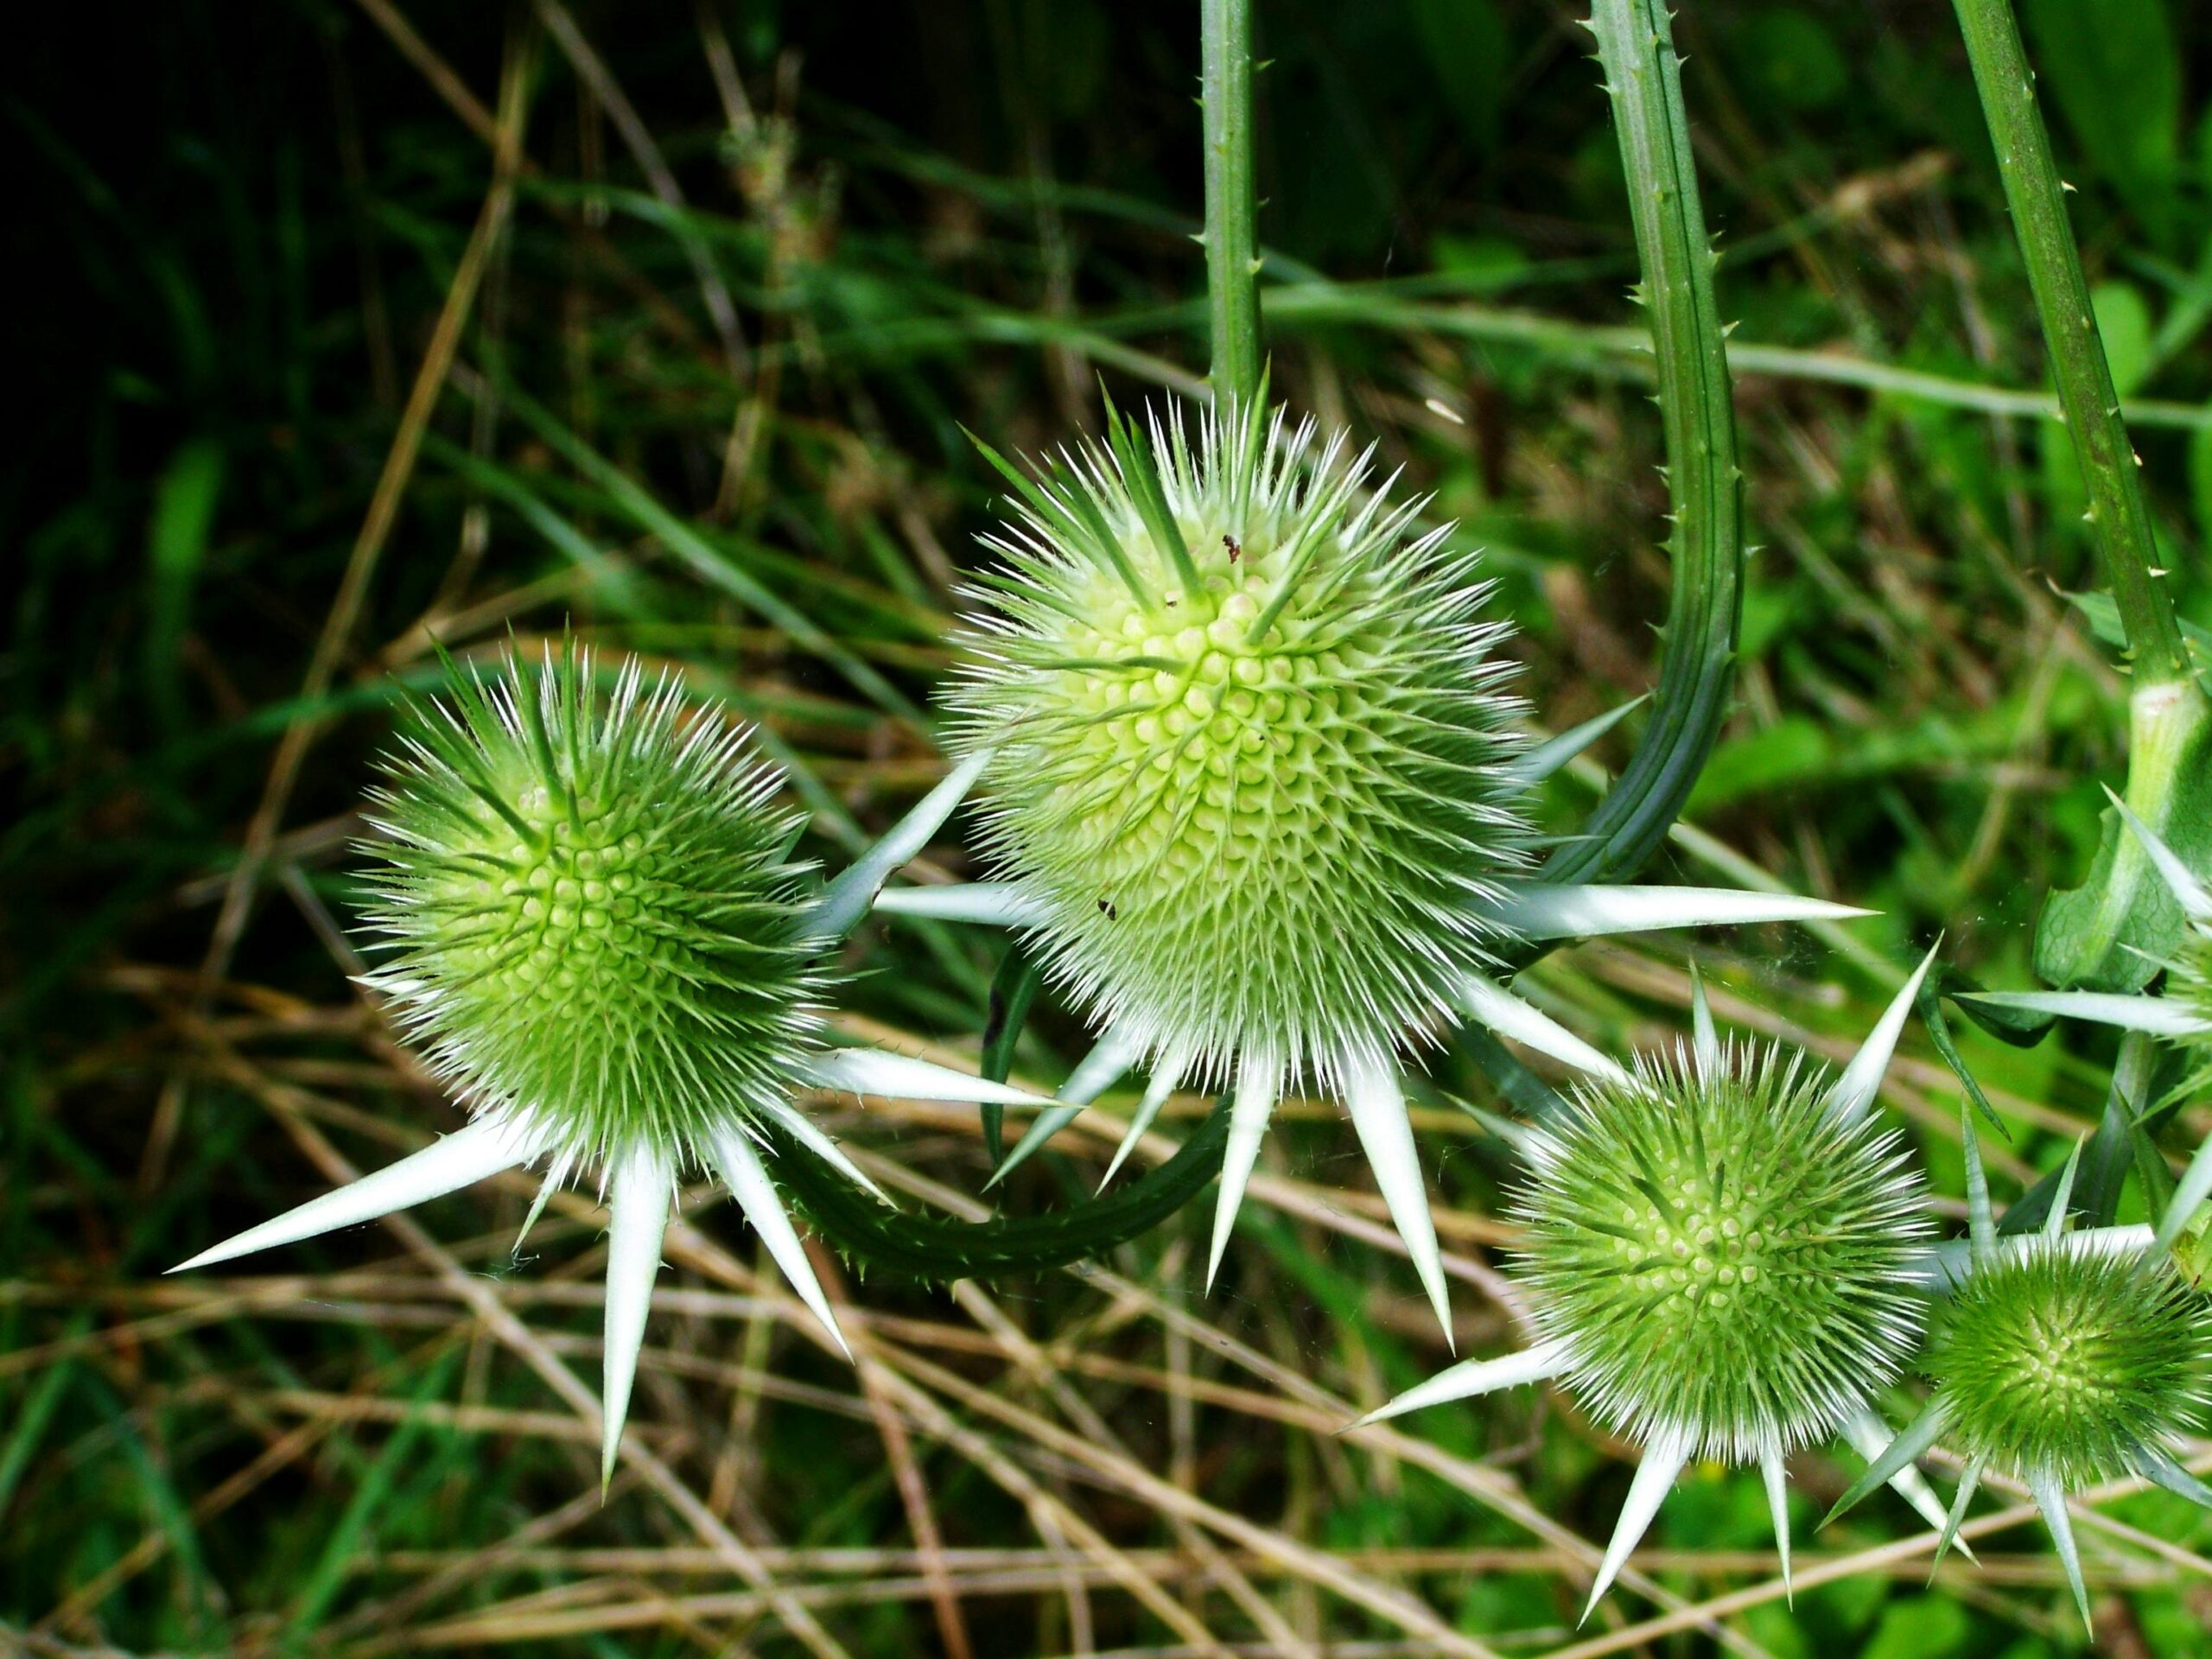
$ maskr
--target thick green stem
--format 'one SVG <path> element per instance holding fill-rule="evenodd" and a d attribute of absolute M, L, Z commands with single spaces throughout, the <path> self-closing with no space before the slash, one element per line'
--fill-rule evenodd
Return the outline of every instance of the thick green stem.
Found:
<path fill-rule="evenodd" d="M 1594 0 L 1592 22 L 1619 136 L 1642 271 L 1640 295 L 1649 319 L 1667 455 L 1674 524 L 1667 650 L 1651 720 L 1630 763 L 1578 839 L 1551 860 L 1545 874 L 1557 880 L 1617 880 L 1634 873 L 1655 851 L 1679 812 L 1718 737 L 1732 688 L 1741 608 L 1742 507 L 1730 378 L 1713 276 L 1716 257 L 1705 231 L 1668 10 L 1661 0 Z"/>
<path fill-rule="evenodd" d="M 1204 119 L 1205 244 L 1212 359 L 1210 381 L 1216 396 L 1243 401 L 1257 394 L 1262 366 L 1253 150 L 1250 0 L 1202 0 L 1202 101 Z"/>
<path fill-rule="evenodd" d="M 2063 200 L 2064 187 L 2056 167 L 2010 0 L 1955 0 L 1956 10 L 2049 352 L 2063 416 L 2083 474 L 2095 536 L 2142 683 L 2185 682 L 2190 671 L 2173 607 L 2159 569 L 2137 459 L 2127 437 Z"/>

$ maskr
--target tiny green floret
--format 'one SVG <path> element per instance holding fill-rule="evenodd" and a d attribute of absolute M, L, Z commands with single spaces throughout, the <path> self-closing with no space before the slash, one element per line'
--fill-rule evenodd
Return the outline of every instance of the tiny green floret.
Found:
<path fill-rule="evenodd" d="M 1193 442 L 1182 416 L 1109 420 L 1110 443 L 1063 453 L 1033 480 L 990 455 L 1018 487 L 1017 521 L 987 540 L 1008 568 L 987 578 L 957 706 L 962 748 L 988 751 L 986 849 L 1029 903 L 1052 972 L 1104 1025 L 1194 1077 L 1225 1077 L 1242 1057 L 1336 1083 L 1348 1065 L 1385 1063 L 1409 1031 L 1452 1007 L 1453 990 L 1499 934 L 1481 903 L 1527 861 L 1528 830 L 1502 625 L 1484 621 L 1475 560 L 1414 527 L 1423 500 L 1393 502 L 1366 456 L 1255 403 L 1200 413 Z"/>
<path fill-rule="evenodd" d="M 1531 1290 L 1535 1330 L 1559 1350 L 1564 1382 L 1610 1430 L 1645 1445 L 1678 1443 L 1688 1455 L 1742 1463 L 1832 1435 L 1905 1366 L 1922 1323 L 1908 1268 L 1929 1235 L 1924 1189 L 1892 1132 L 1872 1116 L 1834 1110 L 1825 1073 L 1777 1045 L 1755 1053 L 1730 1045 L 1708 1068 L 1680 1055 L 1641 1058 L 1630 1077 L 1578 1086 L 1559 1122 L 1542 1130 L 1534 1177 L 1516 1205 L 1529 1232 L 1515 1274 Z"/>
<path fill-rule="evenodd" d="M 2212 1305 L 2184 1281 L 2169 1262 L 2132 1252 L 2085 1252 L 2075 1239 L 2061 1236 L 2008 1242 L 1960 1284 L 1936 1323 L 1925 1365 L 1947 1423 L 1945 1436 L 1967 1460 L 2028 1480 L 2048 1479 L 2071 1491 L 2136 1472 L 2143 1448 L 2158 1449 L 2192 1430 L 2212 1395 Z"/>
<path fill-rule="evenodd" d="M 514 659 L 491 683 L 456 671 L 450 698 L 419 708 L 372 800 L 372 931 L 395 951 L 371 976 L 441 1076 L 478 1114 L 525 1116 L 559 1154 L 593 1166 L 642 1141 L 684 1167 L 697 1167 L 715 1135 L 786 1098 L 795 1063 L 814 1045 L 823 977 L 798 928 L 809 870 L 789 857 L 803 820 L 776 803 L 777 774 L 753 758 L 745 732 L 708 714 L 688 718 L 671 679 L 649 690 L 632 661 L 601 701 L 586 654 L 574 653 L 534 670 Z"/>

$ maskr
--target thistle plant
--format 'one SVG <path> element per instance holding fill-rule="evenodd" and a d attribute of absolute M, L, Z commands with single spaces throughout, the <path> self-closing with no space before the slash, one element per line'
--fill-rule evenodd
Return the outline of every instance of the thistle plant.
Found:
<path fill-rule="evenodd" d="M 1532 869 L 1531 791 L 1610 719 L 1539 747 L 1529 743 L 1476 556 L 1447 549 L 1448 528 L 1420 529 L 1425 499 L 1399 499 L 1348 438 L 1269 410 L 1262 398 L 1130 422 L 1109 408 L 1108 442 L 1061 451 L 1033 476 L 984 449 L 1018 494 L 1016 518 L 986 541 L 1005 566 L 976 588 L 970 666 L 954 696 L 957 747 L 983 763 L 983 845 L 1001 880 L 885 893 L 882 909 L 1020 926 L 1059 985 L 1104 1032 L 1099 1048 L 1001 1169 L 1012 1167 L 1127 1068 L 1144 1065 L 1152 1075 L 1114 1168 L 1179 1084 L 1229 1084 L 1232 1114 L 1208 1268 L 1217 1270 L 1274 1103 L 1286 1086 L 1312 1084 L 1339 1092 L 1439 1319 L 1447 1319 L 1443 1274 L 1397 1073 L 1401 1058 L 1441 1021 L 1470 1016 L 1577 1065 L 1610 1074 L 1611 1064 L 1497 982 L 1532 942 L 1637 929 L 1864 913 L 1789 896 L 1546 883 Z"/>
<path fill-rule="evenodd" d="M 543 1162 L 546 1173 L 524 1233 L 553 1193 L 575 1176 L 594 1179 L 610 1210 L 604 1374 L 603 1473 L 612 1473 L 676 1185 L 696 1170 L 717 1173 L 805 1305 L 843 1347 L 843 1339 L 777 1190 L 769 1159 L 797 1150 L 882 1196 L 790 1097 L 804 1086 L 940 1099 L 1037 1103 L 1028 1094 L 905 1057 L 824 1046 L 823 957 L 866 902 L 854 893 L 943 817 L 946 794 L 933 795 L 880 852 L 825 893 L 792 852 L 804 820 L 778 804 L 781 775 L 755 757 L 749 734 L 710 710 L 687 710 L 673 678 L 647 687 L 637 663 L 625 664 L 602 702 L 589 653 L 572 650 L 533 669 L 512 658 L 493 683 L 454 671 L 448 700 L 418 707 L 370 803 L 372 899 L 365 926 L 385 956 L 365 981 L 470 1116 L 469 1125 L 412 1155 L 200 1253 L 175 1270 L 212 1264 L 376 1218 L 509 1170 Z"/>
<path fill-rule="evenodd" d="M 1530 1171 L 1515 1208 L 1526 1233 L 1510 1272 L 1529 1294 L 1532 1344 L 1519 1354 L 1455 1365 L 1361 1421 L 1554 1378 L 1608 1431 L 1642 1445 L 1644 1453 L 1589 1597 L 1592 1608 L 1608 1589 L 1682 1468 L 1694 1459 L 1761 1466 L 1788 1578 L 1787 1454 L 1840 1435 L 1862 1446 L 1887 1439 L 1872 1402 L 1910 1363 L 1926 1306 L 1919 1277 L 1930 1232 L 1924 1183 L 1870 1107 L 1928 964 L 1923 963 L 1842 1074 L 1834 1077 L 1795 1048 L 1720 1043 L 1700 995 L 1694 1049 L 1638 1059 L 1632 1070 L 1578 1085 L 1524 1140 Z M 1908 1481 L 1906 1494 L 1940 1522 L 1942 1511 L 1923 1482 Z"/>
<path fill-rule="evenodd" d="M 1939 1540 L 1938 1556 L 1953 1542 L 1981 1479 L 1992 1472 L 2023 1482 L 2044 1515 L 2085 1624 L 2090 1612 L 2066 1503 L 2069 1491 L 2137 1475 L 2210 1509 L 2212 1492 L 2172 1459 L 2170 1444 L 2196 1427 L 2212 1397 L 2212 1303 L 2182 1276 L 2171 1251 L 2212 1183 L 2212 1141 L 2207 1141 L 2156 1227 L 2099 1227 L 2071 1231 L 2067 1223 L 2080 1147 L 2066 1166 L 2041 1229 L 2032 1236 L 2002 1235 L 1993 1217 L 1976 1138 L 1962 1109 L 1961 1127 L 1967 1162 L 1969 1235 L 1966 1271 L 1948 1287 L 1920 1366 L 1935 1387 L 1923 1413 L 1886 1447 L 1831 1512 L 1835 1516 L 1942 1440 L 1963 1459 L 1963 1471 Z"/>

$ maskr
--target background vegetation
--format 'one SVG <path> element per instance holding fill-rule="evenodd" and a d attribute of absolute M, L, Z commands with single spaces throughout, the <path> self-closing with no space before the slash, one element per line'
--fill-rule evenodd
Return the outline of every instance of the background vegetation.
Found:
<path fill-rule="evenodd" d="M 861 1366 L 836 1360 L 725 1205 L 677 1227 L 633 1414 L 653 1445 L 600 1503 L 584 1378 L 597 1372 L 599 1211 L 570 1194 L 513 1262 L 522 1179 L 207 1278 L 160 1278 L 182 1255 L 455 1122 L 351 982 L 354 810 L 398 687 L 432 678 L 431 639 L 476 653 L 561 628 L 645 656 L 763 723 L 837 862 L 938 774 L 925 709 L 993 484 L 959 427 L 1027 450 L 1095 426 L 1098 396 L 1189 388 L 1202 362 L 1195 7 L 1047 0 L 835 6 L 175 3 L 129 12 L 41 8 L 10 54 L 16 433 L 0 515 L 14 599 L 1 668 L 0 1643 L 36 1653 L 1076 1654 L 2044 1655 L 2083 1642 L 2031 1510 L 2003 1495 L 1930 1584 L 1916 1522 L 1886 1497 L 1813 1541 L 1788 1611 L 1755 1476 L 1707 1473 L 1669 1500 L 1630 1590 L 1572 1628 L 1630 1465 L 1561 1399 L 1526 1394 L 1338 1440 L 1335 1429 L 1446 1357 L 1335 1110 L 1286 1107 L 1218 1290 L 1198 1292 L 1196 1211 L 1091 1269 L 951 1291 L 842 1281 Z M 2072 593 L 2094 581 L 2074 460 L 2048 409 L 2034 319 L 1948 7 L 1704 0 L 1677 20 L 1733 346 L 1754 540 L 1738 709 L 1662 874 L 1796 888 L 1882 908 L 1850 930 L 1697 938 L 1722 1020 L 1845 1053 L 1929 938 L 1983 980 L 2020 985 L 2042 895 L 2086 870 L 2125 734 L 2124 680 Z M 1653 677 L 1664 502 L 1617 150 L 1573 9 L 1530 0 L 1262 0 L 1260 156 L 1274 384 L 1298 405 L 1367 431 L 1491 557 L 1542 719 L 1560 727 L 1637 695 Z M 2023 0 L 2104 328 L 2187 614 L 2212 623 L 2202 556 L 2212 531 L 2212 16 L 2171 0 Z M 2082 1537 L 2104 1645 L 2126 1655 L 2212 1649 L 2212 1520 L 2173 1499 L 2116 1496 Z M 1457 1286 L 1461 1354 L 1500 1346 L 1501 1154 L 1459 1103 L 1499 1104 L 1463 1056 L 1441 1054 L 1420 1118 Z M 849 1025 L 916 1051 L 973 1059 L 998 941 L 904 924 L 856 941 Z M 1961 1036 L 2012 1133 L 1983 1147 L 2002 1197 L 2056 1160 L 2101 1109 L 2109 1044 L 2081 1029 L 2031 1052 Z M 1548 957 L 1522 982 L 1562 1019 L 1608 1046 L 1669 1042 L 1687 1024 L 1683 940 L 1598 944 Z M 986 1163 L 971 1112 L 847 1106 L 835 1125 L 910 1202 L 973 1214 Z M 1956 1085 L 1916 1033 L 1885 1096 L 1957 1192 Z M 1095 1183 L 1117 1127 L 1076 1125 L 1005 1197 L 1033 1212 Z M 1041 1007 L 1016 1074 L 1051 1084 L 1083 1049 L 1072 1021 Z M 1845 1459 L 1802 1458 L 1801 1529 L 1849 1479 Z M 1561 829 L 1593 798 L 1589 770 L 1555 785 Z M 913 874 L 965 869 L 957 835 Z"/>

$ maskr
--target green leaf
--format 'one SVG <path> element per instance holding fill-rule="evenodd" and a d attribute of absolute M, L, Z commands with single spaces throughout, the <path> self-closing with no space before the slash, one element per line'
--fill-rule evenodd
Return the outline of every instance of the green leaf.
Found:
<path fill-rule="evenodd" d="M 2037 71 L 2091 165 L 2155 231 L 2170 222 L 2179 159 L 2182 60 L 2164 0 L 2025 0 L 2023 10 Z"/>
<path fill-rule="evenodd" d="M 2087 879 L 2080 887 L 2050 893 L 2038 925 L 2034 951 L 2035 971 L 2054 986 L 2126 993 L 2141 989 L 2177 950 L 2185 926 L 2184 914 L 2133 836 L 2109 807 L 2102 816 L 2100 845 Z M 2202 879 L 2212 873 L 2212 718 L 2196 687 L 2174 685 L 2137 695 L 2132 713 L 2129 801 L 2192 872 Z"/>
<path fill-rule="evenodd" d="M 1497 150 L 1502 130 L 1503 104 L 1510 66 L 1509 41 L 1503 20 L 1491 0 L 1412 0 L 1413 16 L 1425 59 L 1459 126 L 1477 149 L 1486 155 Z"/>

